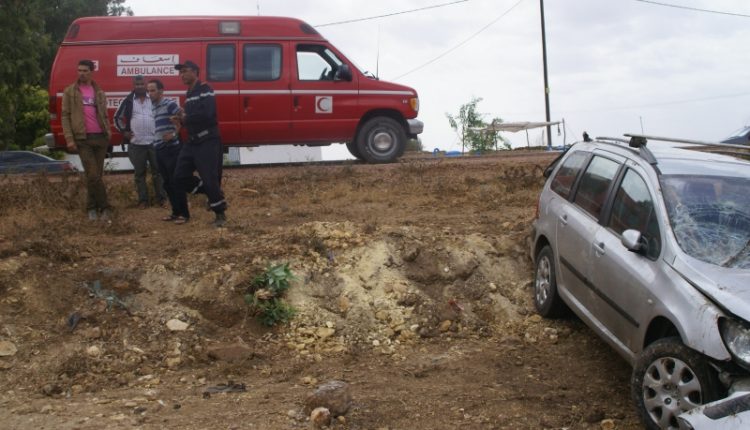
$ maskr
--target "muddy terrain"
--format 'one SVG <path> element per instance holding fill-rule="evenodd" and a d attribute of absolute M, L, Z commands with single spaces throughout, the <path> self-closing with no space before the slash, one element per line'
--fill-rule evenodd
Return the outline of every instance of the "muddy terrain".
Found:
<path fill-rule="evenodd" d="M 348 412 L 331 423 L 332 429 L 640 429 L 629 396 L 630 367 L 576 319 L 544 320 L 535 314 L 531 300 L 532 268 L 527 243 L 544 168 L 552 158 L 550 154 L 514 152 L 508 155 L 466 159 L 409 157 L 390 165 L 343 164 L 229 169 L 224 172 L 224 188 L 230 203 L 227 228 L 211 228 L 204 196 L 191 196 L 192 220 L 183 226 L 160 221 L 168 212 L 162 208 L 137 209 L 131 174 L 108 174 L 105 180 L 116 211 L 111 221 L 88 222 L 83 214 L 85 191 L 79 178 L 0 178 L 0 426 L 9 429 L 310 429 L 305 400 L 319 385 L 335 380 L 347 382 L 352 399 Z M 291 321 L 270 327 L 262 324 L 244 298 L 253 280 L 271 265 L 287 264 L 295 277 L 284 298 L 297 311 Z"/>

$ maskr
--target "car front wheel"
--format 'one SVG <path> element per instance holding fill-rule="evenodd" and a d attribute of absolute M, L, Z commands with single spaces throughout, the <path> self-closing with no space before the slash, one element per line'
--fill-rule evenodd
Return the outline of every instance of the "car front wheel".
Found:
<path fill-rule="evenodd" d="M 703 404 L 720 398 L 723 391 L 716 372 L 702 355 L 684 345 L 678 337 L 660 339 L 648 346 L 639 356 L 634 368 L 631 380 L 632 384 L 632 395 L 640 418 L 645 427 L 651 430 L 680 428 L 677 417 L 682 413 Z"/>
<path fill-rule="evenodd" d="M 544 317 L 551 318 L 561 317 L 568 313 L 568 308 L 559 296 L 557 287 L 555 270 L 554 255 L 552 249 L 547 244 L 539 253 L 536 259 L 536 263 L 534 287 L 534 304 L 539 314 Z"/>
<path fill-rule="evenodd" d="M 394 161 L 403 154 L 406 146 L 406 135 L 402 126 L 395 120 L 391 118 L 382 116 L 369 119 L 362 127 L 357 137 L 357 150 L 364 160 L 370 163 L 388 163 Z"/>

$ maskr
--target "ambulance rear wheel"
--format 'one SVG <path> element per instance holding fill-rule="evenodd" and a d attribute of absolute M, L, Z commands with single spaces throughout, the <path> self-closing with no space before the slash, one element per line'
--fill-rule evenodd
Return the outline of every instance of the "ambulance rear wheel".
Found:
<path fill-rule="evenodd" d="M 355 158 L 359 160 L 363 160 L 363 158 L 361 154 L 358 149 L 357 144 L 355 141 L 349 141 L 351 142 L 346 142 L 346 146 L 349 151 Z"/>
<path fill-rule="evenodd" d="M 357 137 L 356 145 L 359 152 L 362 156 L 364 160 L 370 163 L 387 163 L 392 162 L 402 155 L 405 149 L 406 141 L 406 135 L 402 126 L 394 119 L 387 117 L 374 117 L 366 122 L 362 127 Z"/>

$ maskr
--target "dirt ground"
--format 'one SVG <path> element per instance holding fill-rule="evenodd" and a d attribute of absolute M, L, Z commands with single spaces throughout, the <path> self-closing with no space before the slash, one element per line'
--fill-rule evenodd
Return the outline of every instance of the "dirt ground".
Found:
<path fill-rule="evenodd" d="M 132 428 L 155 429 L 309 429 L 304 399 L 322 383 L 335 380 L 347 382 L 353 401 L 349 411 L 330 426 L 335 429 L 640 429 L 629 396 L 630 367 L 576 319 L 544 320 L 535 314 L 531 300 L 532 269 L 527 242 L 544 168 L 552 158 L 550 154 L 514 152 L 508 155 L 469 159 L 408 157 L 391 165 L 343 164 L 229 169 L 224 172 L 224 188 L 230 204 L 227 228 L 212 228 L 203 195 L 191 197 L 192 220 L 181 226 L 159 221 L 168 212 L 162 208 L 137 209 L 131 174 L 108 174 L 105 179 L 116 213 L 110 222 L 84 220 L 85 192 L 78 178 L 0 178 L 0 340 L 6 348 L 0 362 L 0 427 L 11 429 L 77 429 Z M 296 277 L 285 298 L 298 312 L 290 323 L 269 328 L 258 322 L 243 298 L 251 280 L 271 264 L 287 263 Z M 210 387 L 244 383 L 246 391 L 203 395 Z M 188 327 L 174 332 L 166 323 L 177 318 Z"/>

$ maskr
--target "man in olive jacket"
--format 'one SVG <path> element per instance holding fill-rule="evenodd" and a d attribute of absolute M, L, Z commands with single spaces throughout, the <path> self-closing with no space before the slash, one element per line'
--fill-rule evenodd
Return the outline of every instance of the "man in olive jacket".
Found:
<path fill-rule="evenodd" d="M 64 89 L 62 103 L 62 113 L 61 117 L 63 130 L 68 150 L 73 153 L 78 152 L 84 169 L 88 194 L 87 203 L 87 211 L 89 220 L 95 220 L 99 217 L 106 220 L 110 217 L 111 208 L 108 203 L 105 185 L 103 179 L 104 162 L 107 152 L 111 135 L 110 126 L 107 117 L 106 95 L 92 79 L 92 73 L 95 67 L 91 60 L 80 60 L 77 68 L 78 80 Z"/>

